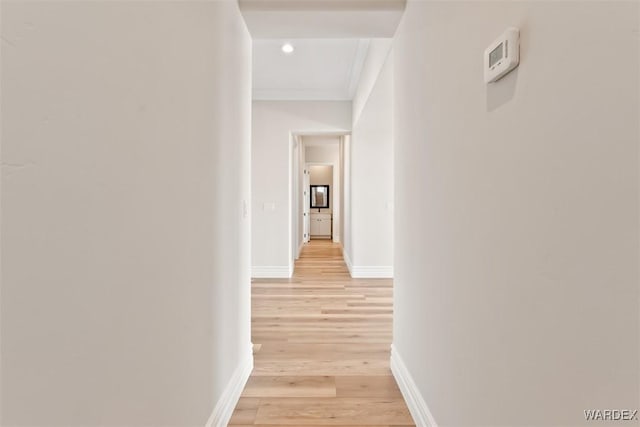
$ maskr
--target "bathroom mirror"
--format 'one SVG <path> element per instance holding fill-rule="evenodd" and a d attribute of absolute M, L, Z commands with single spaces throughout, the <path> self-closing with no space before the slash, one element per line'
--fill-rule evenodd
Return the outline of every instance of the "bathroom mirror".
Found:
<path fill-rule="evenodd" d="M 329 185 L 310 185 L 310 208 L 322 208 L 326 209 L 329 208 Z"/>

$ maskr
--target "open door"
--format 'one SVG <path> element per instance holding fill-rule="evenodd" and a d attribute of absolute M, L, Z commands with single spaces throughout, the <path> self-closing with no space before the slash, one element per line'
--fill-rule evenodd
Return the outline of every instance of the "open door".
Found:
<path fill-rule="evenodd" d="M 304 206 L 303 212 L 304 230 L 304 243 L 309 242 L 310 238 L 310 200 L 309 189 L 310 183 L 309 168 L 305 164 L 303 174 L 303 183 L 302 194 Z"/>

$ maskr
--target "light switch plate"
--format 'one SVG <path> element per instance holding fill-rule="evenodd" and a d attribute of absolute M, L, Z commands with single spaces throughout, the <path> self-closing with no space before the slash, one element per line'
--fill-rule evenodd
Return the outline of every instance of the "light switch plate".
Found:
<path fill-rule="evenodd" d="M 263 203 L 263 210 L 266 211 L 275 211 L 275 202 L 267 202 Z"/>

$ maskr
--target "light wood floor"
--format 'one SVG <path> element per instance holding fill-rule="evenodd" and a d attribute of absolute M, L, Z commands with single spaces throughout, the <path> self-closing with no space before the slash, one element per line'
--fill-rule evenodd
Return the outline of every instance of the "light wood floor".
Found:
<path fill-rule="evenodd" d="M 413 421 L 389 368 L 389 362 L 392 327 L 392 281 L 384 279 L 351 279 L 342 258 L 340 246 L 329 241 L 314 240 L 304 247 L 292 279 L 253 280 L 252 289 L 252 340 L 254 344 L 255 367 L 229 424 L 235 426 L 414 426 Z"/>

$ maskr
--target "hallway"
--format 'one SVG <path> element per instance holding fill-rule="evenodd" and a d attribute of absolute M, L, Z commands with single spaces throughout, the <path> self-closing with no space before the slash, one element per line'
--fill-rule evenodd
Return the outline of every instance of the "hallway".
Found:
<path fill-rule="evenodd" d="M 254 369 L 231 420 L 230 425 L 303 425 L 398 426 L 414 425 L 408 410 L 389 368 L 389 350 L 392 339 L 392 281 L 387 279 L 352 279 L 342 258 L 340 245 L 325 240 L 313 240 L 304 247 L 292 279 L 268 279 L 254 280 L 252 284 L 252 338 L 255 356 Z"/>
<path fill-rule="evenodd" d="M 573 1 L 321 0 L 40 1 L 0 0 L 0 426 L 167 427 L 287 426 L 310 427 L 492 427 L 640 425 L 640 0 Z M 311 173 L 317 166 L 326 166 L 321 177 Z"/>

